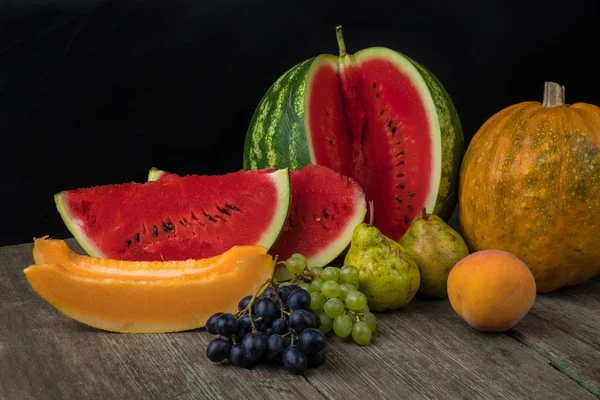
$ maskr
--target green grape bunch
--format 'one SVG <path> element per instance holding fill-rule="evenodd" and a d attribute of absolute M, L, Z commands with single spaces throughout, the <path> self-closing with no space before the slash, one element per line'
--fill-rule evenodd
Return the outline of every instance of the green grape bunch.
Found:
<path fill-rule="evenodd" d="M 310 293 L 310 308 L 319 315 L 321 322 L 319 328 L 325 335 L 331 332 L 342 339 L 350 338 L 359 345 L 366 345 L 370 343 L 377 324 L 375 315 L 368 310 L 367 298 L 359 289 L 359 271 L 354 265 L 345 265 L 340 268 L 331 266 L 323 267 L 315 267 L 308 269 L 305 257 L 300 254 L 293 254 L 288 260 L 283 262 L 288 270 L 294 274 L 294 278 L 290 282 L 304 289 Z"/>

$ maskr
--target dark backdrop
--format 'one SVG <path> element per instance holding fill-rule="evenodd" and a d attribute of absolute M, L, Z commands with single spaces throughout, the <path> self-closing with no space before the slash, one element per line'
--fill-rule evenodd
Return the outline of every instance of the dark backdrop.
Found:
<path fill-rule="evenodd" d="M 467 141 L 487 118 L 507 105 L 526 100 L 541 100 L 544 80 L 555 80 L 567 87 L 567 101 L 600 104 L 600 84 L 598 77 L 599 1 L 568 1 L 561 4 L 499 1 L 344 1 L 217 1 L 213 0 L 83 1 L 2 1 L 0 7 L 0 123 L 3 178 L 1 204 L 3 227 L 0 244 L 21 243 L 46 233 L 59 238 L 69 236 L 54 206 L 52 194 L 64 189 L 145 179 L 148 168 L 155 166 L 176 172 L 215 174 L 241 169 L 244 135 L 255 106 L 271 83 L 294 64 L 322 52 L 337 53 L 334 27 L 342 23 L 349 52 L 375 45 L 397 49 L 429 67 L 444 84 L 459 110 Z"/>

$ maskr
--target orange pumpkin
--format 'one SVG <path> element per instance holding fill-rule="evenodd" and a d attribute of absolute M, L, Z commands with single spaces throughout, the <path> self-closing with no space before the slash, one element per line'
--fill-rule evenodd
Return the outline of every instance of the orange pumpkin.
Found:
<path fill-rule="evenodd" d="M 533 273 L 539 293 L 549 292 L 564 286 L 575 285 L 600 274 L 600 107 L 584 103 L 565 105 L 565 88 L 553 82 L 546 82 L 543 102 L 524 102 L 507 107 L 490 118 L 478 131 L 469 145 L 462 163 L 459 188 L 459 216 L 464 238 L 471 250 L 498 249 L 510 252 L 525 262 Z"/>

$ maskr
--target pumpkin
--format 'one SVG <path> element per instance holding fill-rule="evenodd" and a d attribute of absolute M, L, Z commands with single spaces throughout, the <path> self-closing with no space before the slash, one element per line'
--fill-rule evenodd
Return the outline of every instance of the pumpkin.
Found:
<path fill-rule="evenodd" d="M 575 285 L 600 274 L 600 107 L 587 103 L 565 104 L 565 88 L 553 82 L 546 82 L 543 103 L 529 101 L 509 106 L 492 116 L 477 132 L 468 147 L 461 166 L 459 189 L 459 218 L 465 241 L 471 251 L 494 249 L 508 251 L 523 260 L 534 274 L 538 293 L 546 293 L 565 286 Z"/>

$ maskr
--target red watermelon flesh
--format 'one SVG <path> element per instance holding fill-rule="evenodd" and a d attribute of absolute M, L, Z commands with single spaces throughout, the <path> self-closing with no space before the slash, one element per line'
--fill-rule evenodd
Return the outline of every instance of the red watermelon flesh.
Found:
<path fill-rule="evenodd" d="M 126 183 L 63 191 L 55 196 L 57 207 L 65 223 L 82 247 L 92 256 L 125 260 L 142 260 L 146 261 L 199 259 L 218 255 L 236 245 L 260 245 L 270 248 L 279 235 L 287 218 L 290 202 L 290 186 L 288 169 L 272 171 L 240 171 L 218 176 L 189 175 L 184 177 L 168 175 L 159 180 L 145 183 Z"/>
<path fill-rule="evenodd" d="M 279 237 L 269 252 L 284 261 L 296 252 L 306 256 L 308 267 L 319 266 L 325 266 L 343 252 L 348 246 L 351 240 L 354 228 L 364 220 L 367 211 L 365 196 L 363 191 L 356 181 L 340 174 L 327 167 L 309 164 L 301 170 L 291 172 L 292 201 L 287 221 Z M 148 180 L 163 179 L 172 174 L 153 168 L 149 174 Z M 280 277 L 286 274 L 277 273 Z"/>
<path fill-rule="evenodd" d="M 433 173 L 438 169 L 441 156 L 433 142 L 431 131 L 432 116 L 431 105 L 424 101 L 423 89 L 416 86 L 411 76 L 388 58 L 379 57 L 375 54 L 362 56 L 356 54 L 352 63 L 344 64 L 342 68 L 335 62 L 324 63 L 313 73 L 310 83 L 308 104 L 311 159 L 316 163 L 329 167 L 357 180 L 374 206 L 374 225 L 390 238 L 399 239 L 425 205 L 430 211 L 435 207 L 440 176 Z"/>
<path fill-rule="evenodd" d="M 295 253 L 300 253 L 306 257 L 309 267 L 318 266 L 325 266 L 343 252 L 350 243 L 354 229 L 358 225 L 364 220 L 366 213 L 366 206 L 365 195 L 357 182 L 326 167 L 309 164 L 301 170 L 291 173 L 292 196 L 292 204 L 288 219 L 280 236 L 270 251 L 272 255 L 277 255 L 281 260 L 285 260 Z"/>

